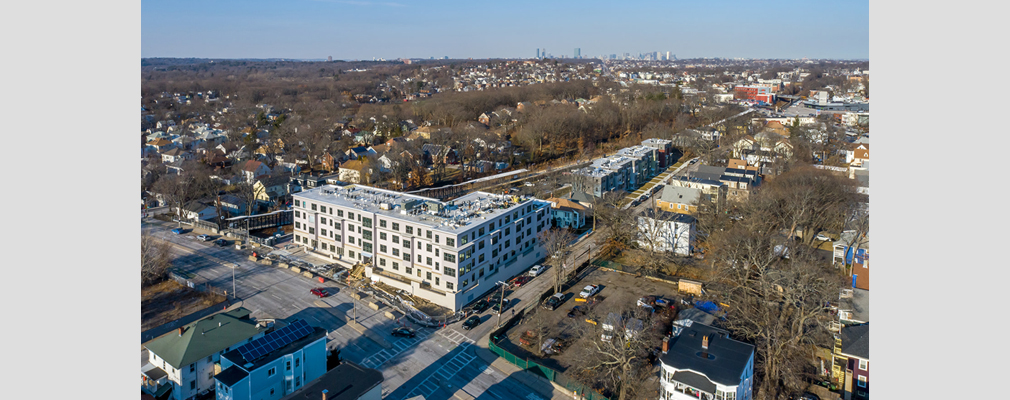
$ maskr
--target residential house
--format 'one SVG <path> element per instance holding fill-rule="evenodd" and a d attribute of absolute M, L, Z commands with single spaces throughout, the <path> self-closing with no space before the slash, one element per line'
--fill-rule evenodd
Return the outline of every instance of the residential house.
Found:
<path fill-rule="evenodd" d="M 864 162 L 869 161 L 869 143 L 858 143 L 852 145 L 846 152 L 846 158 L 845 162 L 853 166 L 861 166 Z"/>
<path fill-rule="evenodd" d="M 364 157 L 373 157 L 377 155 L 377 152 L 371 147 L 359 146 L 347 150 L 346 154 L 349 160 L 358 160 Z"/>
<path fill-rule="evenodd" d="M 260 161 L 248 160 L 243 164 L 242 173 L 247 182 L 253 182 L 271 175 L 271 171 L 269 167 Z"/>
<path fill-rule="evenodd" d="M 160 337 L 144 345 L 148 352 L 148 362 L 141 368 L 142 378 L 141 392 L 156 398 L 166 398 L 174 400 L 191 399 L 214 388 L 214 375 L 219 369 L 222 354 L 251 341 L 263 337 L 266 329 L 259 328 L 255 322 L 249 318 L 250 311 L 244 308 L 238 308 L 234 310 L 213 315 L 180 328 L 176 331 Z"/>
<path fill-rule="evenodd" d="M 303 387 L 307 382 L 317 379 L 326 372 L 326 337 L 327 331 L 322 328 L 309 326 L 304 320 L 298 319 L 263 336 L 223 354 L 220 358 L 221 372 L 215 376 L 215 392 L 217 400 L 278 400 Z"/>
<path fill-rule="evenodd" d="M 441 163 L 450 164 L 456 161 L 456 156 L 455 151 L 448 147 L 429 143 L 422 145 L 421 149 L 426 164 L 429 165 L 437 163 Z"/>
<path fill-rule="evenodd" d="M 374 369 L 365 368 L 349 361 L 341 361 L 341 364 L 328 371 L 315 380 L 311 381 L 281 400 L 296 400 L 315 399 L 320 395 L 325 396 L 326 400 L 382 400 L 382 384 L 383 378 L 382 373 Z"/>
<path fill-rule="evenodd" d="M 261 204 L 272 204 L 283 199 L 290 194 L 290 176 L 282 175 L 258 179 L 253 183 L 253 191 L 256 195 L 256 200 Z"/>
<path fill-rule="evenodd" d="M 192 154 L 177 147 L 161 153 L 162 162 L 167 163 L 173 163 L 177 161 L 186 160 L 190 160 L 194 158 Z"/>
<path fill-rule="evenodd" d="M 600 200 L 597 197 L 585 192 L 579 191 L 572 191 L 570 195 L 570 199 L 587 208 L 592 210 L 594 202 Z"/>
<path fill-rule="evenodd" d="M 661 367 L 660 399 L 666 400 L 728 399 L 741 400 L 751 400 L 754 382 L 754 346 L 730 338 L 727 331 L 700 323 L 694 323 L 679 335 L 670 339 L 668 343 L 664 343 L 664 352 L 660 355 Z"/>
<path fill-rule="evenodd" d="M 703 201 L 712 202 L 720 210 L 724 209 L 729 188 L 726 184 L 718 180 L 706 179 L 695 176 L 675 176 L 670 179 L 669 185 L 683 187 L 701 189 L 702 193 L 700 200 Z"/>
<path fill-rule="evenodd" d="M 584 226 L 587 209 L 583 206 L 572 200 L 563 198 L 552 198 L 545 200 L 551 203 L 551 217 L 555 227 L 564 228 L 577 229 Z"/>
<path fill-rule="evenodd" d="M 832 355 L 833 361 L 832 379 L 840 386 L 843 391 L 845 400 L 868 400 L 869 334 L 869 323 L 843 327 L 835 338 L 835 347 Z"/>
<path fill-rule="evenodd" d="M 199 220 L 208 220 L 217 217 L 216 207 L 205 202 L 199 201 L 192 201 L 183 205 L 181 214 L 183 219 L 192 221 Z M 178 207 L 173 207 L 173 212 L 178 212 Z"/>
<path fill-rule="evenodd" d="M 222 210 L 227 212 L 231 215 L 244 215 L 247 210 L 247 206 L 246 201 L 237 196 L 229 194 L 226 194 L 219 197 L 221 208 Z"/>
<path fill-rule="evenodd" d="M 360 160 L 351 160 L 340 165 L 339 170 L 339 180 L 344 182 L 355 183 L 362 183 L 366 184 L 371 183 L 374 172 L 368 165 Z"/>
<path fill-rule="evenodd" d="M 167 139 L 163 138 L 159 138 L 154 140 L 147 143 L 148 146 L 154 147 L 157 152 L 162 153 L 176 147 L 175 143 Z"/>
<path fill-rule="evenodd" d="M 841 289 L 839 300 L 837 307 L 838 317 L 838 325 L 848 325 L 865 323 L 869 323 L 869 310 L 870 302 L 868 289 L 853 288 L 849 289 Z"/>
<path fill-rule="evenodd" d="M 693 253 L 694 245 L 696 241 L 696 220 L 692 215 L 673 213 L 667 211 L 650 209 L 646 209 L 642 216 L 637 216 L 638 242 L 640 247 L 651 249 L 655 251 L 672 252 L 681 256 L 689 256 Z"/>
<path fill-rule="evenodd" d="M 656 201 L 656 206 L 663 210 L 676 213 L 687 214 L 693 214 L 697 212 L 698 202 L 701 197 L 702 193 L 701 189 L 668 185 L 664 187 L 660 196 Z"/>

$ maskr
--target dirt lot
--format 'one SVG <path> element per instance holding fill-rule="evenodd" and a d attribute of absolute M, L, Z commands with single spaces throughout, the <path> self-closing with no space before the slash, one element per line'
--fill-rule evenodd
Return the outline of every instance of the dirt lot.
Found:
<path fill-rule="evenodd" d="M 565 301 L 552 312 L 538 306 L 536 312 L 525 317 L 523 322 L 508 331 L 507 336 L 499 345 L 506 350 L 520 357 L 526 357 L 553 369 L 564 372 L 575 364 L 576 351 L 564 348 L 566 344 L 570 345 L 589 332 L 596 332 L 591 329 L 580 329 L 579 325 L 590 328 L 587 318 L 599 321 L 610 311 L 621 311 L 625 309 L 635 309 L 637 300 L 643 296 L 650 295 L 676 301 L 684 297 L 678 293 L 675 285 L 641 278 L 628 274 L 596 268 L 591 271 L 565 291 Z M 544 333 L 541 338 L 558 338 L 563 344 L 560 354 L 542 356 L 538 348 L 539 340 L 535 338 L 527 338 L 531 345 L 523 345 L 521 341 L 526 331 L 537 331 L 538 319 Z M 601 285 L 601 290 L 588 302 L 575 301 L 582 288 L 591 284 Z M 673 313 L 656 313 L 655 321 L 659 327 L 668 326 L 673 317 Z M 568 318 L 567 313 L 576 305 L 588 310 L 587 314 Z"/>
<path fill-rule="evenodd" d="M 141 310 L 141 331 L 156 327 L 225 300 L 224 296 L 200 292 L 184 286 L 170 279 L 142 289 Z"/>

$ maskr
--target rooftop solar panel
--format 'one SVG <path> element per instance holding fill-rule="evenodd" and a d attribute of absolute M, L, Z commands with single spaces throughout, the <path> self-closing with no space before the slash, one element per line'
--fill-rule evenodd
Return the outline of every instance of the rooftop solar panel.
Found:
<path fill-rule="evenodd" d="M 313 328 L 307 324 L 304 320 L 299 319 L 291 322 L 290 324 L 242 346 L 237 349 L 242 356 L 247 361 L 251 361 L 270 353 L 280 348 L 306 336 L 312 333 Z"/>

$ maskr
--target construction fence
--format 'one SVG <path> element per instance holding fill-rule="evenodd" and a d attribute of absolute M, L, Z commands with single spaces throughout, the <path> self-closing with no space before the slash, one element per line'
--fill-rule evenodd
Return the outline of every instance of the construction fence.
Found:
<path fill-rule="evenodd" d="M 519 357 L 501 348 L 496 345 L 492 336 L 489 340 L 489 348 L 492 352 L 514 365 L 525 370 L 541 376 L 575 394 L 576 398 L 590 400 L 609 400 L 608 398 L 582 383 L 548 367 L 539 364 L 526 358 Z"/>

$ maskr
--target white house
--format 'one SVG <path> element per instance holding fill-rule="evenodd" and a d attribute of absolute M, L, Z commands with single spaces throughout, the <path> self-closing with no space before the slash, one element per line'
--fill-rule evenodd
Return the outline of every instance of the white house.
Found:
<path fill-rule="evenodd" d="M 228 312 L 217 314 L 190 324 L 152 341 L 144 346 L 148 351 L 148 361 L 141 369 L 141 391 L 150 395 L 159 398 L 169 392 L 168 398 L 174 400 L 189 399 L 214 388 L 214 375 L 223 354 L 243 344 L 263 336 L 266 329 L 258 328 L 255 322 L 249 318 L 250 310 L 239 308 Z"/>
<path fill-rule="evenodd" d="M 690 256 L 696 239 L 696 219 L 690 215 L 658 210 L 648 209 L 644 215 L 638 217 L 638 243 L 640 247 L 666 252 L 673 252 L 678 255 L 685 256 Z"/>
<path fill-rule="evenodd" d="M 193 201 L 184 205 L 181 213 L 183 218 L 189 220 L 205 220 L 217 217 L 216 207 L 212 206 L 197 201 Z M 177 211 L 178 207 L 173 207 L 173 211 Z"/>
<path fill-rule="evenodd" d="M 753 391 L 754 353 L 754 346 L 729 338 L 727 331 L 699 323 L 692 323 L 678 335 L 669 339 L 663 346 L 664 350 L 660 357 L 661 365 L 660 400 L 751 400 Z"/>

